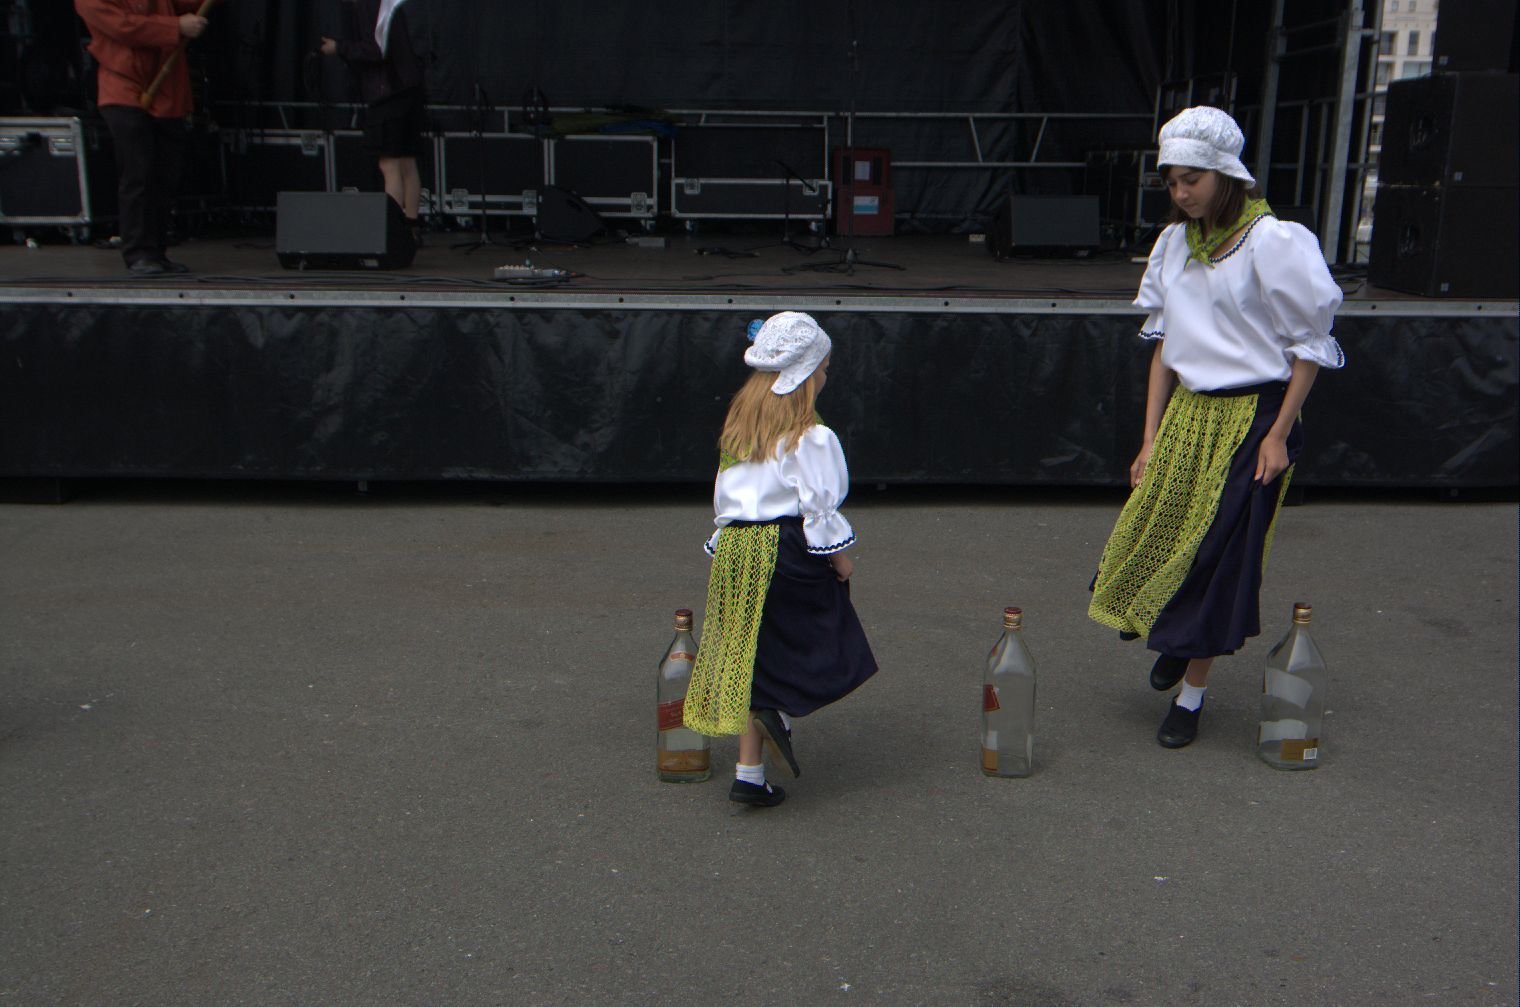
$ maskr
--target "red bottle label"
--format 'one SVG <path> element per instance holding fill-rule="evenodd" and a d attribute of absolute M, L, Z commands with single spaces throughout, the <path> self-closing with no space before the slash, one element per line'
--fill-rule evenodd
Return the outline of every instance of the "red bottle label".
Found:
<path fill-rule="evenodd" d="M 984 684 L 984 712 L 994 712 L 1001 709 L 1000 703 L 998 697 L 996 687 L 991 684 Z"/>
<path fill-rule="evenodd" d="M 695 662 L 697 655 L 679 651 L 672 651 L 667 656 L 667 661 L 676 661 Z"/>
<path fill-rule="evenodd" d="M 659 704 L 657 708 L 658 724 L 658 730 L 663 731 L 683 727 L 684 699 Z"/>

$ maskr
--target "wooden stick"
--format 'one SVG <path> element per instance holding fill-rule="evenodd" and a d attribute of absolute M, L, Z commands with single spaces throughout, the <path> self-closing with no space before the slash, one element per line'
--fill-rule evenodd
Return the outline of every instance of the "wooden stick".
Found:
<path fill-rule="evenodd" d="M 150 108 L 158 92 L 168 77 L 171 70 L 188 46 L 190 38 L 182 38 L 176 47 L 167 58 L 148 87 L 139 97 L 139 107 L 145 111 Z M 204 18 L 217 0 L 204 0 L 195 14 Z"/>

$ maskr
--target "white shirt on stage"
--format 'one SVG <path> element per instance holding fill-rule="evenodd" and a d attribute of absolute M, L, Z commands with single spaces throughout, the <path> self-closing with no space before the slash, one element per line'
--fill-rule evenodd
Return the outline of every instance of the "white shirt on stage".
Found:
<path fill-rule="evenodd" d="M 715 482 L 714 499 L 715 523 L 718 527 L 704 547 L 712 555 L 723 527 L 735 521 L 762 522 L 800 515 L 809 552 L 822 555 L 841 551 L 854 543 L 856 537 L 849 522 L 838 510 L 848 493 L 849 481 L 848 469 L 840 442 L 832 430 L 818 423 L 807 430 L 793 449 L 783 454 L 779 449 L 763 461 L 741 461 L 719 472 Z"/>
<path fill-rule="evenodd" d="M 1331 369 L 1344 366 L 1344 353 L 1330 333 L 1343 294 L 1331 276 L 1314 235 L 1301 225 L 1266 216 L 1258 218 L 1235 245 L 1220 250 L 1211 268 L 1190 256 L 1183 223 L 1168 225 L 1154 245 L 1134 306 L 1150 313 L 1139 334 L 1146 339 L 1164 339 L 1160 360 L 1188 390 L 1201 393 L 1289 379 L 1294 358 L 1301 358 Z"/>

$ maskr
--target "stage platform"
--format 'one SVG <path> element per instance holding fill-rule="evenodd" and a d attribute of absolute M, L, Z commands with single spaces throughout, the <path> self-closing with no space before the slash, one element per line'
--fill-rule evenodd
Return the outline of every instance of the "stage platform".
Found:
<path fill-rule="evenodd" d="M 1127 252 L 998 261 L 966 234 L 820 239 L 805 230 L 786 243 L 779 223 L 632 237 L 664 239 L 664 248 L 607 238 L 577 247 L 493 231 L 491 244 L 467 249 L 476 231 L 432 232 L 410 268 L 393 271 L 294 271 L 279 267 L 272 229 L 187 241 L 172 251 L 194 273 L 146 280 L 128 275 L 114 249 L 64 244 L 1 248 L 0 478 L 54 479 L 114 477 L 678 482 L 710 479 L 716 429 L 744 370 L 740 357 L 748 320 L 783 308 L 814 312 L 837 343 L 830 384 L 819 410 L 845 441 L 857 480 L 887 483 L 1121 485 L 1137 442 L 1149 348 L 1133 335 L 1140 319 L 1130 303 L 1144 266 Z M 1336 332 L 1349 357 L 1345 371 L 1323 373 L 1305 415 L 1310 440 L 1297 477 L 1306 485 L 1507 486 L 1517 485 L 1517 303 L 1434 300 L 1373 288 L 1349 273 Z M 496 280 L 501 265 L 566 273 Z"/>

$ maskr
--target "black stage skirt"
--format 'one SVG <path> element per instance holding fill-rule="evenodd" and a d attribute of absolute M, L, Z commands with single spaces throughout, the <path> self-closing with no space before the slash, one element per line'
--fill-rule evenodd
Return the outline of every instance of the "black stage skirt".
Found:
<path fill-rule="evenodd" d="M 1181 658 L 1202 658 L 1232 654 L 1248 639 L 1260 634 L 1259 599 L 1270 536 L 1286 484 L 1303 447 L 1302 423 L 1296 418 L 1285 442 L 1289 468 L 1265 486 L 1253 481 L 1261 443 L 1278 416 L 1287 385 L 1273 383 L 1203 395 L 1257 394 L 1257 404 L 1252 426 L 1233 457 L 1213 521 L 1199 545 L 1195 560 L 1181 586 L 1158 614 L 1145 643 L 1150 650 Z"/>
<path fill-rule="evenodd" d="M 754 675 L 751 688 L 751 709 L 777 709 L 791 716 L 804 716 L 847 695 L 877 671 L 876 661 L 850 598 L 848 582 L 839 581 L 826 557 L 808 552 L 800 517 L 779 519 L 779 531 L 776 564 L 765 598 L 757 643 Z"/>

